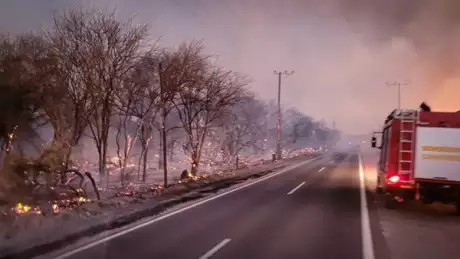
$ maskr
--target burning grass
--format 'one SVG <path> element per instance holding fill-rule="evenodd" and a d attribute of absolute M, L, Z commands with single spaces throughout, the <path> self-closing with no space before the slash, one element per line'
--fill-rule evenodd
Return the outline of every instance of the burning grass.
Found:
<path fill-rule="evenodd" d="M 64 183 L 56 181 L 56 185 L 49 188 L 42 188 L 47 193 L 38 199 L 20 199 L 12 205 L 0 205 L 0 210 L 4 216 L 16 216 L 29 215 L 52 216 L 64 212 L 70 212 L 74 210 L 78 210 L 82 205 L 93 203 L 102 197 L 106 204 L 110 204 L 112 199 L 123 198 L 143 200 L 161 196 L 166 190 L 161 182 L 155 180 L 148 182 L 144 182 L 137 179 L 128 182 L 124 184 L 112 184 L 106 188 L 94 188 L 93 192 L 98 194 L 90 197 L 88 188 L 91 176 L 85 175 L 73 170 L 71 174 Z M 208 165 L 201 167 L 210 171 L 202 171 L 195 176 L 184 170 L 181 176 L 173 178 L 168 187 L 182 186 L 186 189 L 227 177 L 231 177 L 235 175 L 235 167 L 227 164 L 208 163 Z M 268 161 L 258 157 L 248 157 L 240 160 L 239 170 L 258 166 Z M 285 158 L 290 158 L 302 155 L 314 153 L 311 149 L 308 148 L 286 153 Z M 114 157 L 112 162 L 116 165 L 118 158 Z M 181 168 L 177 165 L 171 165 L 172 168 Z M 34 188 L 37 189 L 39 184 L 35 183 Z"/>
<path fill-rule="evenodd" d="M 52 210 L 54 214 L 57 214 L 64 211 L 68 211 L 72 210 L 81 205 L 87 203 L 92 202 L 92 200 L 84 197 L 75 197 L 77 198 L 70 199 L 50 201 L 48 203 Z M 22 215 L 33 214 L 42 215 L 42 209 L 43 205 L 30 205 L 19 202 L 15 207 L 11 208 L 11 212 L 15 213 L 17 215 Z"/>

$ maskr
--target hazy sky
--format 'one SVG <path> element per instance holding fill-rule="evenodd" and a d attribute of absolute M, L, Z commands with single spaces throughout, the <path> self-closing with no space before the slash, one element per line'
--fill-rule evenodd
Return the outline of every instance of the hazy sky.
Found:
<path fill-rule="evenodd" d="M 460 63 L 460 0 L 252 0 L 88 0 L 79 2 L 74 0 L 0 0 L 0 32 L 20 32 L 45 28 L 50 24 L 54 10 L 84 4 L 110 9 L 116 7 L 117 14 L 122 18 L 135 16 L 135 22 L 149 22 L 153 38 L 161 37 L 161 45 L 174 46 L 185 40 L 202 39 L 208 52 L 219 56 L 219 63 L 227 68 L 246 74 L 253 80 L 252 87 L 262 98 L 271 99 L 276 97 L 277 79 L 272 70 L 294 70 L 295 74 L 283 79 L 282 102 L 284 106 L 293 106 L 318 119 L 324 118 L 330 126 L 334 119 L 338 128 L 350 133 L 363 133 L 378 129 L 386 115 L 397 106 L 397 88 L 386 86 L 385 82 L 398 80 L 412 83 L 402 88 L 402 107 L 417 108 L 422 101 L 426 101 L 436 110 L 460 110 L 460 77 L 458 72 Z"/>

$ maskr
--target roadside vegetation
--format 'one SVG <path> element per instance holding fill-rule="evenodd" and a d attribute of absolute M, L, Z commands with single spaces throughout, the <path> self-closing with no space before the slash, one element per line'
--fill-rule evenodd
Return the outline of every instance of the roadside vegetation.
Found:
<path fill-rule="evenodd" d="M 157 35 L 150 35 L 148 25 L 139 25 L 130 20 L 118 20 L 114 13 L 97 10 L 72 9 L 56 13 L 53 24 L 47 31 L 20 35 L 1 35 L 0 40 L 0 203 L 3 215 L 32 213 L 45 216 L 55 214 L 64 209 L 71 209 L 94 200 L 107 198 L 110 192 L 115 195 L 132 195 L 135 187 L 158 193 L 177 181 L 195 181 L 214 173 L 256 164 L 271 158 L 276 142 L 276 104 L 259 99 L 250 89 L 251 80 L 243 75 L 219 66 L 200 41 L 184 42 L 174 47 L 160 46 Z M 283 155 L 288 156 L 297 150 L 325 148 L 338 138 L 338 132 L 323 126 L 308 116 L 294 109 L 283 110 Z"/>

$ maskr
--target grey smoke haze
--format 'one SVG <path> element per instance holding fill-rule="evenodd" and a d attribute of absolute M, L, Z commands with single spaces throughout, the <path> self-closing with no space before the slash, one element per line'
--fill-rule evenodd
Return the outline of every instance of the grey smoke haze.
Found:
<path fill-rule="evenodd" d="M 317 119 L 324 118 L 330 126 L 334 119 L 339 128 L 351 133 L 364 133 L 378 128 L 386 114 L 397 106 L 397 88 L 385 86 L 386 81 L 412 81 L 402 91 L 403 107 L 417 107 L 421 101 L 428 101 L 435 110 L 459 110 L 460 79 L 459 74 L 460 57 L 457 50 L 460 45 L 460 0 L 291 0 L 221 0 L 150 0 L 99 0 L 78 2 L 70 0 L 2 0 L 0 7 L 0 32 L 20 32 L 45 28 L 50 25 L 54 10 L 84 4 L 110 9 L 116 7 L 117 14 L 121 17 L 136 16 L 135 21 L 150 23 L 153 38 L 161 37 L 160 43 L 165 46 L 174 46 L 184 40 L 203 39 L 208 51 L 219 56 L 219 63 L 227 68 L 244 73 L 253 79 L 252 87 L 262 98 L 271 99 L 276 97 L 277 80 L 272 70 L 295 70 L 295 74 L 283 80 L 282 102 L 286 107 L 293 106 Z"/>

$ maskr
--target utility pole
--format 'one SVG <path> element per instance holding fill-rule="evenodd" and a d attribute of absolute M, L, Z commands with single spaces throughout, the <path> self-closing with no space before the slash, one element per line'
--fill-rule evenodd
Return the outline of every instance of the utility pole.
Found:
<path fill-rule="evenodd" d="M 386 82 L 387 86 L 397 86 L 398 88 L 398 109 L 401 109 L 401 86 L 409 85 L 409 83 L 405 82 L 407 83 L 402 83 L 398 81 L 393 81 L 395 82 Z"/>
<path fill-rule="evenodd" d="M 281 89 L 282 75 L 286 75 L 287 76 L 291 75 L 295 72 L 294 71 L 288 72 L 289 71 L 279 72 L 275 70 L 274 73 L 278 75 L 278 113 L 277 132 L 277 142 L 276 155 L 276 159 L 279 160 L 282 158 L 281 145 L 281 101 L 280 103 L 281 95 Z"/>
<path fill-rule="evenodd" d="M 162 112 L 161 117 L 162 119 L 161 124 L 162 146 L 162 159 L 163 163 L 164 183 L 164 188 L 167 188 L 168 184 L 168 180 L 167 159 L 167 155 L 166 134 L 166 126 L 165 128 L 166 120 L 166 107 L 164 95 L 164 91 L 163 76 L 162 64 L 160 61 L 159 66 L 159 76 L 160 92 L 160 96 L 162 108 Z"/>

